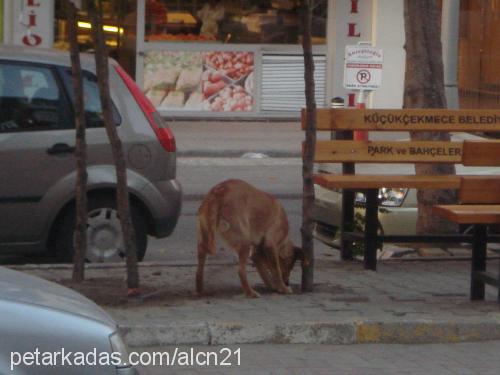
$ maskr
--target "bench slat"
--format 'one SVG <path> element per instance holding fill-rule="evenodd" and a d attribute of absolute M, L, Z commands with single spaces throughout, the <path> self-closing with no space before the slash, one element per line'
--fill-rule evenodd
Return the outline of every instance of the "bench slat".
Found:
<path fill-rule="evenodd" d="M 467 131 L 477 132 L 484 131 L 500 131 L 500 110 L 458 110 L 436 109 L 417 109 L 387 110 L 369 109 L 365 110 L 357 109 L 317 109 L 316 126 L 317 130 L 359 130 L 394 131 Z M 305 130 L 305 115 L 302 111 L 302 129 Z"/>
<path fill-rule="evenodd" d="M 315 162 L 334 162 L 399 163 L 461 163 L 462 159 L 462 142 L 434 141 L 340 141 L 317 141 L 316 145 Z"/>
<path fill-rule="evenodd" d="M 314 183 L 329 189 L 373 189 L 386 187 L 399 188 L 432 189 L 459 189 L 462 177 L 454 175 L 435 176 L 411 175 L 343 175 L 323 174 L 314 176 Z"/>
<path fill-rule="evenodd" d="M 463 148 L 463 160 L 462 164 L 465 166 L 500 166 L 500 141 L 464 141 Z"/>
<path fill-rule="evenodd" d="M 500 223 L 500 205 L 438 205 L 433 207 L 433 212 L 440 216 L 458 224 L 496 224 Z"/>
<path fill-rule="evenodd" d="M 463 204 L 500 204 L 500 176 L 464 176 L 462 179 L 459 194 L 459 201 Z"/>

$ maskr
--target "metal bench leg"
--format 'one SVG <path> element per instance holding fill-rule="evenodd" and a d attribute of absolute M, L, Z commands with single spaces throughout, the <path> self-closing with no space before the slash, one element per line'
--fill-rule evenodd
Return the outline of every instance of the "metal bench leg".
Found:
<path fill-rule="evenodd" d="M 341 260 L 353 260 L 353 256 L 352 241 L 345 239 L 344 232 L 352 232 L 354 229 L 354 203 L 355 195 L 354 191 L 350 190 L 343 190 L 342 197 L 342 208 L 341 235 L 340 239 L 341 241 Z"/>
<path fill-rule="evenodd" d="M 471 300 L 484 300 L 485 294 L 485 282 L 477 277 L 475 273 L 487 270 L 486 269 L 486 258 L 487 236 L 487 226 L 485 225 L 476 224 L 474 227 L 473 242 L 472 252 L 471 269 Z"/>
<path fill-rule="evenodd" d="M 378 223 L 378 189 L 371 189 L 366 191 L 366 202 L 365 225 L 364 252 L 364 268 L 376 271 L 377 263 L 377 239 Z"/>

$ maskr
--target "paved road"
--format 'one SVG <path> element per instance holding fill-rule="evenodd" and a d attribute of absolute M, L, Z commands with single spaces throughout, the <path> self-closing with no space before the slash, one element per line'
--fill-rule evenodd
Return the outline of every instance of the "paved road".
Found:
<path fill-rule="evenodd" d="M 228 347 L 233 352 L 228 361 L 234 363 L 238 360 L 234 350 L 241 349 L 241 366 L 215 367 L 216 366 L 204 367 L 197 366 L 189 367 L 175 367 L 148 366 L 141 369 L 145 375 L 167 374 L 223 374 L 274 375 L 281 374 L 304 375 L 344 375 L 349 374 L 370 375 L 374 374 L 395 375 L 443 375 L 460 374 L 497 375 L 500 371 L 500 341 L 477 343 L 417 345 L 387 345 L 383 344 L 334 346 L 328 345 L 245 345 Z M 174 346 L 150 349 L 135 349 L 139 352 L 146 351 L 150 353 L 167 351 L 172 355 L 175 350 Z M 213 351 L 219 352 L 222 347 L 194 347 L 194 353 Z M 177 351 L 189 351 L 190 348 L 182 347 Z M 228 351 L 222 353 L 228 355 Z"/>

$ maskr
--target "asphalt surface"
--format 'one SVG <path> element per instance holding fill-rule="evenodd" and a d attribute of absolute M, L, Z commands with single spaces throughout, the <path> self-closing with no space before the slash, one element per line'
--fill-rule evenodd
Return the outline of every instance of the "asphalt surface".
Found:
<path fill-rule="evenodd" d="M 500 368 L 500 341 L 479 343 L 408 345 L 395 345 L 379 344 L 346 346 L 328 345 L 233 345 L 226 347 L 197 346 L 193 347 L 180 347 L 135 348 L 136 352 L 159 353 L 168 352 L 171 360 L 176 348 L 178 353 L 183 351 L 191 353 L 191 348 L 203 363 L 205 356 L 197 353 L 212 353 L 210 359 L 214 363 L 217 356 L 219 363 L 225 359 L 228 366 L 206 366 L 202 365 L 184 366 L 154 365 L 144 366 L 140 368 L 144 375 L 176 374 L 213 374 L 270 375 L 290 374 L 295 375 L 427 375 L 498 375 Z"/>

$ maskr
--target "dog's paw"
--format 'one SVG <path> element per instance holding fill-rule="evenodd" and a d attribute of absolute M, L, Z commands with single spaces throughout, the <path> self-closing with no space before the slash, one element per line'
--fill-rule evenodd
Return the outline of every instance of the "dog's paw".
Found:
<path fill-rule="evenodd" d="M 257 292 L 253 290 L 251 291 L 247 293 L 246 292 L 246 297 L 249 298 L 259 298 L 260 296 L 261 295 Z"/>
<path fill-rule="evenodd" d="M 293 291 L 291 287 L 288 286 L 280 290 L 281 293 L 286 294 L 293 294 Z"/>

